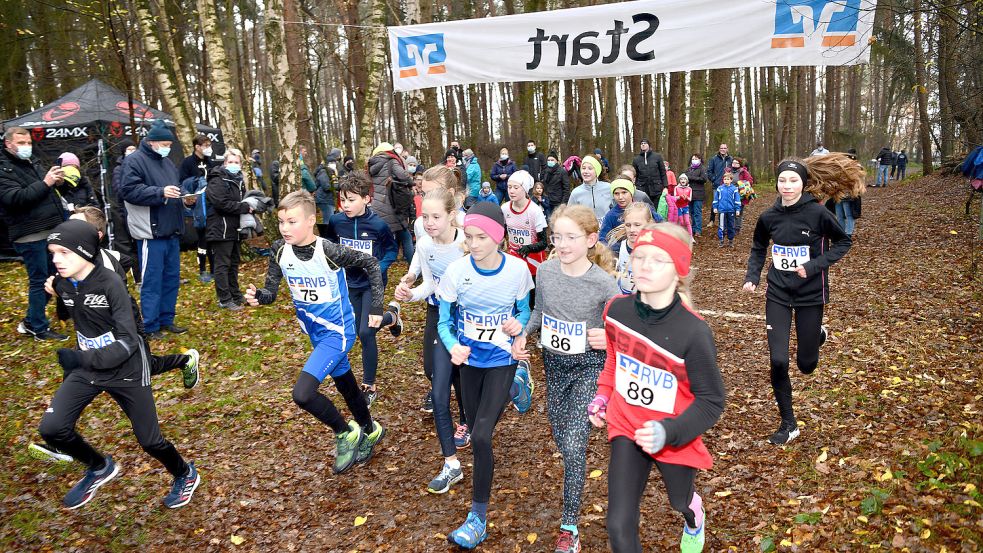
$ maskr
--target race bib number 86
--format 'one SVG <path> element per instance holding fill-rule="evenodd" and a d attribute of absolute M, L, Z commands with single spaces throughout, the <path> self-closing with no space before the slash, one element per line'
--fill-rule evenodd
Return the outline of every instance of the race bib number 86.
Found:
<path fill-rule="evenodd" d="M 777 244 L 773 244 L 772 249 L 772 258 L 774 267 L 779 270 L 786 271 L 794 271 L 809 261 L 810 261 L 810 255 L 809 246 L 805 245 L 801 246 L 785 246 Z"/>
<path fill-rule="evenodd" d="M 671 372 L 645 364 L 629 356 L 619 352 L 616 358 L 616 390 L 625 400 L 628 404 L 666 413 L 673 413 L 678 389 L 678 380 Z"/>
<path fill-rule="evenodd" d="M 544 314 L 542 319 L 541 338 L 543 345 L 551 350 L 567 354 L 583 354 L 586 350 L 586 322 L 570 322 L 557 319 Z"/>

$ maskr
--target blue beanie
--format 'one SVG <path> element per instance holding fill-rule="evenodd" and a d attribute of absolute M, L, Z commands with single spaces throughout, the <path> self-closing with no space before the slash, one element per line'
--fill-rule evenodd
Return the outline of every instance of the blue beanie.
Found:
<path fill-rule="evenodd" d="M 174 141 L 175 138 L 172 132 L 167 128 L 162 120 L 156 120 L 151 126 L 149 131 L 145 138 L 146 140 L 153 141 Z"/>

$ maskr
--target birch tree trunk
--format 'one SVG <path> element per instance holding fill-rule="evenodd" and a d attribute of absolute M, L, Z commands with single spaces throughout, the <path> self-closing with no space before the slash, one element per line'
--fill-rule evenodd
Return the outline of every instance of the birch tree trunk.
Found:
<path fill-rule="evenodd" d="M 264 29 L 267 47 L 266 52 L 271 80 L 271 109 L 272 123 L 276 130 L 278 142 L 274 149 L 274 158 L 280 161 L 280 194 L 281 198 L 290 192 L 300 189 L 300 174 L 296 167 L 297 153 L 297 116 L 294 97 L 296 93 L 291 82 L 284 38 L 284 5 L 282 0 L 268 0 L 266 7 Z"/>
<path fill-rule="evenodd" d="M 210 78 L 211 85 L 208 92 L 219 113 L 219 125 L 223 133 L 226 145 L 242 149 L 244 148 L 244 124 L 240 117 L 240 112 L 234 104 L 234 89 L 228 59 L 219 26 L 215 6 L 213 0 L 197 0 L 197 7 L 207 56 L 209 60 Z"/>
<path fill-rule="evenodd" d="M 178 140 L 189 149 L 194 138 L 197 134 L 196 125 L 197 118 L 184 81 L 174 72 L 174 67 L 178 66 L 178 54 L 173 48 L 173 43 L 170 38 L 170 21 L 163 5 L 158 6 L 159 14 L 155 15 L 151 8 L 150 0 L 136 0 L 135 6 L 145 51 L 153 66 L 155 77 L 161 93 L 165 109 L 174 117 Z M 156 29 L 164 29 L 164 36 L 158 37 Z"/>
<path fill-rule="evenodd" d="M 368 81 L 365 93 L 365 107 L 359 125 L 357 156 L 360 162 L 368 160 L 375 143 L 376 120 L 379 107 L 379 92 L 381 88 L 381 81 L 387 74 L 385 60 L 386 34 L 384 28 L 386 17 L 386 0 L 373 0 L 367 25 L 372 26 L 366 33 L 368 45 L 366 60 Z"/>

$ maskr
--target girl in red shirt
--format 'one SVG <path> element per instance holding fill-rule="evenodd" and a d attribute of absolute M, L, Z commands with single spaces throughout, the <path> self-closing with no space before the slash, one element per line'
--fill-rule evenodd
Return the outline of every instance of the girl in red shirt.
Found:
<path fill-rule="evenodd" d="M 690 273 L 691 239 L 685 229 L 673 223 L 657 223 L 640 232 L 631 255 L 636 294 L 620 296 L 610 301 L 605 310 L 606 363 L 598 382 L 598 393 L 588 408 L 589 419 L 597 428 L 607 423 L 611 452 L 608 475 L 609 502 L 607 524 L 610 546 L 615 553 L 642 551 L 639 535 L 640 502 L 653 464 L 662 475 L 672 507 L 686 518 L 681 540 L 681 553 L 702 552 L 705 536 L 705 513 L 700 496 L 694 492 L 696 470 L 710 468 L 713 462 L 700 436 L 717 422 L 724 408 L 725 394 L 711 330 L 689 304 L 687 277 Z"/>

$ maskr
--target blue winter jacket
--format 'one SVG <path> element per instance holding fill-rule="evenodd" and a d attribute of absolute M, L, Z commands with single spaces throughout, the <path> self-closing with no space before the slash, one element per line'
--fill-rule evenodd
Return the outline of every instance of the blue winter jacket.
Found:
<path fill-rule="evenodd" d="M 504 161 L 500 160 L 495 162 L 492 167 L 490 174 L 491 182 L 502 198 L 507 198 L 507 187 L 508 179 L 513 173 L 517 171 L 517 166 L 513 160 L 509 159 Z M 504 180 L 500 177 L 504 175 Z"/>
<path fill-rule="evenodd" d="M 333 242 L 357 249 L 364 247 L 371 247 L 371 253 L 379 262 L 381 272 L 385 280 L 388 268 L 396 259 L 398 251 L 398 246 L 388 224 L 380 217 L 373 212 L 370 207 L 366 207 L 365 213 L 359 217 L 350 218 L 342 212 L 335 213 L 328 219 L 328 232 L 326 238 Z M 371 287 L 367 274 L 362 269 L 348 268 L 346 274 L 349 289 L 366 289 Z"/>
<path fill-rule="evenodd" d="M 741 210 L 741 198 L 737 187 L 732 184 L 728 185 L 724 184 L 717 188 L 714 194 L 714 198 L 711 207 L 721 213 L 734 213 Z"/>
<path fill-rule="evenodd" d="M 481 169 L 476 156 L 473 156 L 467 165 L 465 171 L 469 197 L 470 196 L 478 196 L 481 185 Z"/>
<path fill-rule="evenodd" d="M 971 179 L 983 179 L 983 146 L 978 146 L 966 157 L 961 167 L 961 171 L 963 175 Z"/>
<path fill-rule="evenodd" d="M 714 190 L 718 187 L 722 185 L 722 179 L 727 167 L 732 165 L 733 158 L 729 155 L 723 158 L 722 159 L 719 153 L 710 158 L 707 168 L 707 172 L 709 177 L 712 182 Z"/>
<path fill-rule="evenodd" d="M 183 204 L 182 199 L 164 198 L 163 191 L 165 186 L 180 186 L 178 169 L 170 159 L 162 157 L 152 149 L 147 141 L 143 141 L 135 152 L 127 156 L 123 161 L 119 195 L 124 202 L 130 234 L 135 239 L 145 240 L 150 239 L 179 237 L 184 231 Z"/>

